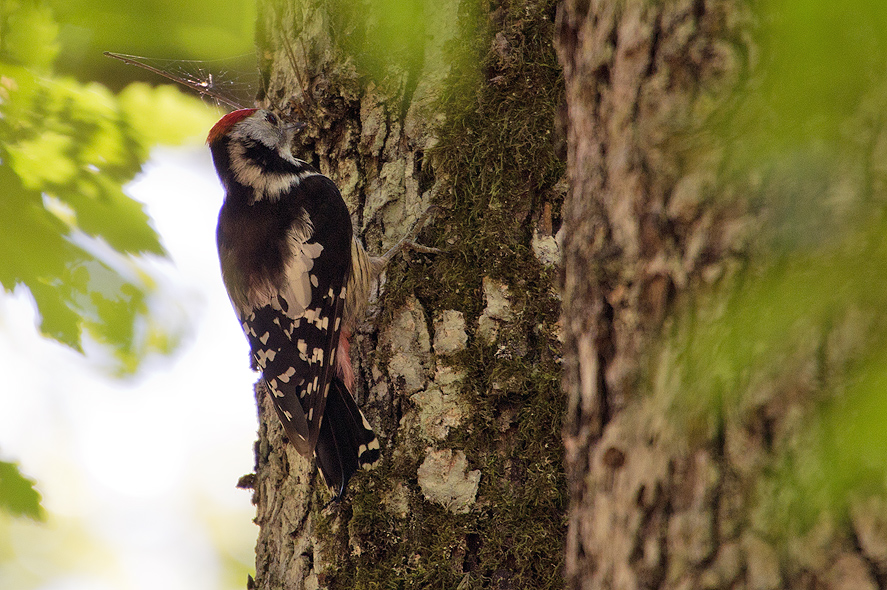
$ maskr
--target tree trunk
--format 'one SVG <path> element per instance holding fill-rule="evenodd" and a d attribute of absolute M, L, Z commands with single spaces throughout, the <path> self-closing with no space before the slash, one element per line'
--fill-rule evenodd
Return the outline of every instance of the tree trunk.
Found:
<path fill-rule="evenodd" d="M 553 40 L 554 3 L 550 0 L 478 7 L 455 0 L 389 3 L 319 0 L 298 5 L 260 2 L 257 40 L 266 90 L 261 100 L 283 110 L 294 109 L 308 123 L 303 141 L 319 169 L 337 183 L 352 211 L 355 227 L 370 252 L 380 254 L 402 237 L 412 222 L 432 203 L 442 208 L 419 241 L 446 250 L 442 255 L 408 254 L 389 265 L 354 345 L 359 402 L 383 443 L 381 467 L 355 475 L 343 502 L 327 506 L 330 496 L 311 464 L 285 443 L 281 427 L 267 399 L 259 392 L 260 424 L 254 492 L 259 527 L 255 588 L 554 588 L 562 586 L 565 497 L 561 437 L 565 399 L 560 390 L 559 302 L 553 284 L 558 255 L 556 234 L 564 192 L 564 163 L 558 156 L 554 117 L 563 95 Z"/>
<path fill-rule="evenodd" d="M 739 386 L 727 379 L 723 395 L 735 400 L 688 419 L 673 409 L 706 402 L 688 399 L 696 390 L 668 376 L 686 368 L 686 356 L 669 344 L 696 292 L 730 281 L 746 258 L 755 254 L 747 236 L 763 215 L 749 201 L 774 187 L 748 170 L 738 179 L 726 137 L 713 133 L 712 119 L 728 118 L 738 92 L 753 84 L 759 68 L 750 3 L 739 0 L 678 0 L 671 2 L 596 0 L 564 0 L 558 15 L 557 44 L 566 84 L 569 192 L 564 207 L 564 386 L 568 396 L 565 430 L 566 464 L 570 500 L 565 568 L 568 589 L 671 589 L 884 588 L 884 500 L 872 498 L 853 504 L 847 521 L 824 510 L 808 528 L 790 523 L 776 534 L 772 523 L 785 517 L 778 510 L 767 512 L 790 488 L 774 485 L 770 478 L 787 451 L 798 447 L 815 406 L 829 393 L 822 383 L 841 332 L 837 326 L 790 351 L 770 373 L 748 365 Z M 712 330 L 703 317 L 697 318 L 696 333 Z M 713 361 L 703 372 L 722 370 Z"/>

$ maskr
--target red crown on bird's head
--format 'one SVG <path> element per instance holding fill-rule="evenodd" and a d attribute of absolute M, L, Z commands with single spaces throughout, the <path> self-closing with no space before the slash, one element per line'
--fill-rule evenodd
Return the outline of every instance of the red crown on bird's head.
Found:
<path fill-rule="evenodd" d="M 241 120 L 251 115 L 258 110 L 254 108 L 247 108 L 234 111 L 225 115 L 213 126 L 208 135 L 207 140 L 207 144 L 211 144 L 227 134 L 234 125 Z"/>

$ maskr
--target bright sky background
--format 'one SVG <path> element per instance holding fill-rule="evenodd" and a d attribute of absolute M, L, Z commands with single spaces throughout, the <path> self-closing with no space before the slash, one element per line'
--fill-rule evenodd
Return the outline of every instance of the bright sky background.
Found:
<path fill-rule="evenodd" d="M 248 369 L 248 349 L 221 282 L 215 246 L 215 223 L 223 195 L 205 146 L 158 150 L 126 192 L 145 203 L 173 263 L 152 261 L 148 266 L 161 287 L 156 309 L 161 322 L 180 324 L 187 337 L 173 357 L 149 358 L 136 377 L 120 380 L 107 375 L 100 350 L 85 357 L 37 334 L 33 307 L 27 291 L 19 290 L 14 297 L 0 296 L 0 459 L 20 461 L 22 472 L 36 480 L 50 518 L 45 525 L 18 518 L 12 521 L 12 543 L 16 564 L 0 564 L 0 590 L 39 588 L 43 590 L 214 590 L 246 587 L 246 571 L 252 571 L 257 530 L 249 491 L 234 488 L 239 477 L 253 470 L 252 448 L 256 430 L 256 412 L 251 388 L 256 376 Z"/>

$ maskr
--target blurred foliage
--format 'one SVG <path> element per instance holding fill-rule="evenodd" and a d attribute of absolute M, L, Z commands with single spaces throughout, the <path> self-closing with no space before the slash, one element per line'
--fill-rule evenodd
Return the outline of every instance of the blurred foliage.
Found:
<path fill-rule="evenodd" d="M 748 259 L 721 279 L 714 291 L 693 296 L 678 316 L 655 374 L 657 390 L 671 393 L 675 421 L 690 434 L 721 429 L 726 422 L 766 423 L 764 438 L 772 462 L 758 491 L 760 521 L 781 532 L 803 529 L 824 513 L 846 515 L 852 498 L 859 493 L 887 494 L 887 324 L 881 311 L 887 307 L 887 80 L 887 4 L 857 0 L 839 5 L 818 0 L 776 0 L 761 4 L 758 63 L 731 119 L 718 135 L 732 155 L 726 177 L 744 187 L 756 228 Z"/>
<path fill-rule="evenodd" d="M 382 0 L 358 3 L 345 0 L 332 0 L 329 13 L 334 20 L 332 29 L 338 34 L 341 45 L 354 59 L 359 72 L 378 83 L 382 83 L 392 75 L 399 81 L 403 71 L 419 73 L 416 70 L 424 56 L 428 15 L 422 0 Z"/>
<path fill-rule="evenodd" d="M 839 134 L 842 121 L 855 114 L 858 104 L 878 80 L 883 78 L 887 40 L 884 25 L 887 21 L 887 3 L 851 0 L 847 3 L 832 3 L 822 0 L 771 0 L 763 4 L 763 48 L 767 75 L 759 98 L 770 107 L 773 116 L 757 127 L 780 144 L 787 145 L 800 140 L 833 139 Z"/>
<path fill-rule="evenodd" d="M 189 0 L 185 2 L 165 2 L 161 0 L 135 0 L 123 3 L 112 0 L 47 0 L 58 22 L 57 42 L 64 48 L 57 61 L 58 70 L 82 80 L 98 80 L 116 89 L 129 80 L 140 79 L 157 83 L 156 77 L 136 68 L 125 68 L 102 56 L 103 50 L 148 56 L 155 58 L 212 60 L 240 56 L 243 68 L 255 72 L 255 56 L 253 40 L 255 17 L 255 0 L 229 0 L 222 5 L 208 0 Z"/>
<path fill-rule="evenodd" d="M 49 514 L 44 521 L 37 522 L 0 513 L 0 588 L 22 590 L 71 587 L 110 588 L 133 587 L 126 584 L 120 573 L 118 547 L 111 546 L 88 526 L 88 522 L 68 515 Z"/>
<path fill-rule="evenodd" d="M 842 125 L 858 112 L 859 103 L 882 81 L 887 53 L 887 36 L 884 26 L 887 21 L 887 3 L 852 0 L 848 3 L 832 3 L 822 0 L 768 0 L 757 4 L 758 29 L 754 32 L 757 50 L 746 58 L 758 72 L 743 97 L 739 111 L 730 113 L 731 123 L 725 133 L 745 149 L 736 153 L 739 165 L 744 167 L 789 152 L 801 146 L 808 148 L 814 143 L 838 141 L 842 134 Z"/>
<path fill-rule="evenodd" d="M 165 254 L 141 204 L 127 197 L 121 188 L 136 175 L 154 143 L 174 143 L 204 134 L 214 117 L 200 102 L 170 87 L 152 88 L 142 84 L 132 84 L 116 96 L 98 83 L 83 84 L 54 74 L 54 61 L 60 49 L 57 20 L 44 2 L 22 0 L 3 3 L 0 19 L 0 186 L 4 196 L 0 201 L 0 283 L 7 292 L 23 284 L 31 292 L 40 314 L 40 329 L 44 334 L 81 351 L 84 333 L 113 350 L 122 372 L 133 372 L 147 351 L 168 352 L 174 340 L 158 336 L 148 317 L 149 295 L 154 286 L 150 276 L 141 270 L 134 255 Z"/>
<path fill-rule="evenodd" d="M 22 475 L 17 464 L 0 461 L 0 512 L 5 512 L 13 516 L 25 516 L 37 520 L 43 520 L 45 516 L 40 505 L 41 496 L 34 488 L 34 482 Z"/>

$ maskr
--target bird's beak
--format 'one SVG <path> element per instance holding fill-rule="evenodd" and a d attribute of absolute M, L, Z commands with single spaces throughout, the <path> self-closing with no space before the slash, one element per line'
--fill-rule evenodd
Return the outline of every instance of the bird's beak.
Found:
<path fill-rule="evenodd" d="M 286 124 L 284 127 L 285 130 L 294 134 L 297 133 L 306 127 L 307 125 L 306 123 L 299 121 L 293 121 Z"/>

